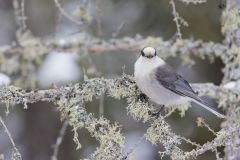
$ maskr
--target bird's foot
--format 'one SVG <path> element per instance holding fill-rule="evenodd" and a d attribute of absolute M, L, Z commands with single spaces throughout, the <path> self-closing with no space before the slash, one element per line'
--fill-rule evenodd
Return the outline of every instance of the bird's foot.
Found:
<path fill-rule="evenodd" d="M 160 111 L 154 112 L 149 111 L 148 113 L 151 117 L 155 117 L 157 120 L 159 117 L 161 112 L 164 107 L 164 105 L 162 105 L 159 110 Z"/>
<path fill-rule="evenodd" d="M 148 97 L 143 93 L 142 93 L 138 95 L 138 100 L 139 98 L 141 102 L 147 102 L 148 101 Z"/>

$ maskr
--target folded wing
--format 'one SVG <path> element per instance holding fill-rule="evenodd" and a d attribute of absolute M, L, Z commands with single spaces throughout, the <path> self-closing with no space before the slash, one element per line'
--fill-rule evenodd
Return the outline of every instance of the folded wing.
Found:
<path fill-rule="evenodd" d="M 210 111 L 218 116 L 222 118 L 225 116 L 212 109 L 211 108 L 205 101 L 203 101 L 191 87 L 187 81 L 180 75 L 173 71 L 173 70 L 170 66 L 166 65 L 163 66 L 161 66 L 156 69 L 156 74 L 155 74 L 158 81 L 161 85 L 167 89 L 168 89 L 177 94 L 182 96 L 191 98 L 194 101 L 199 104 L 206 109 Z"/>

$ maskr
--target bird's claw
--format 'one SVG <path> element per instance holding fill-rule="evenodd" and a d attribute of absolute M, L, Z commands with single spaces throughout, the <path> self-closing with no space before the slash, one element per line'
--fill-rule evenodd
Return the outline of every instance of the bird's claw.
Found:
<path fill-rule="evenodd" d="M 148 113 L 150 116 L 156 118 L 154 119 L 158 119 L 160 115 L 160 111 L 154 112 L 149 111 Z"/>
<path fill-rule="evenodd" d="M 139 93 L 138 100 L 139 98 L 141 102 L 147 102 L 148 101 L 148 97 L 143 93 L 141 93 L 140 95 Z"/>
<path fill-rule="evenodd" d="M 158 110 L 160 111 L 154 112 L 149 111 L 148 113 L 151 117 L 155 117 L 157 120 L 159 117 L 161 112 L 164 107 L 163 104 L 160 109 Z"/>

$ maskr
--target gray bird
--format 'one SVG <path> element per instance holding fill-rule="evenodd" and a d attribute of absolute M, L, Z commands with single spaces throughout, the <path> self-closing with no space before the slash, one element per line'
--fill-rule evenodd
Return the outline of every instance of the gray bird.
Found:
<path fill-rule="evenodd" d="M 175 105 L 190 101 L 192 101 L 198 104 L 209 111 L 221 118 L 225 118 L 225 116 L 212 109 L 204 100 L 199 97 L 197 93 L 193 90 L 187 81 L 180 75 L 175 72 L 167 63 L 157 56 L 155 48 L 150 47 L 146 47 L 142 49 L 140 57 L 138 59 L 135 63 L 134 70 L 134 75 L 137 85 L 142 92 L 154 102 L 162 106 L 166 107 Z"/>

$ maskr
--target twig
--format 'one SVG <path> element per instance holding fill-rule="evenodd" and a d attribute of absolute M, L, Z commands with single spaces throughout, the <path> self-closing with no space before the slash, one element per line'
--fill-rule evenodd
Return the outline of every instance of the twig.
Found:
<path fill-rule="evenodd" d="M 125 159 L 126 159 L 135 152 L 136 148 L 140 145 L 145 138 L 145 135 L 143 135 L 134 145 L 129 151 L 124 158 Z"/>
<path fill-rule="evenodd" d="M 103 116 L 104 114 L 104 99 L 105 99 L 104 95 L 101 95 L 100 99 L 99 100 L 99 117 Z"/>
<path fill-rule="evenodd" d="M 202 126 L 200 127 L 204 126 L 213 134 L 216 136 L 217 136 L 216 132 L 204 121 L 204 119 L 199 117 L 197 120 L 197 122 L 198 126 Z"/>
<path fill-rule="evenodd" d="M 53 155 L 51 156 L 51 160 L 55 160 L 59 159 L 57 158 L 60 146 L 62 143 L 68 124 L 68 122 L 69 121 L 65 120 L 61 128 L 58 136 L 56 142 L 53 147 L 54 151 L 53 149 Z"/>
<path fill-rule="evenodd" d="M 10 133 L 1 116 L 0 117 L 0 122 L 4 128 L 6 133 L 7 133 L 7 135 L 11 143 L 13 149 L 12 158 L 16 158 L 13 160 L 22 160 L 21 155 L 16 146 Z"/>
<path fill-rule="evenodd" d="M 182 39 L 182 35 L 180 29 L 181 25 L 180 27 L 179 20 L 179 15 L 177 11 L 176 10 L 175 4 L 173 0 L 170 0 L 170 3 L 172 7 L 172 13 L 174 17 L 173 21 L 174 20 L 175 21 L 177 29 L 177 32 L 178 38 Z"/>
<path fill-rule="evenodd" d="M 174 113 L 177 108 L 175 107 L 173 107 L 170 111 L 163 116 L 163 120 L 164 119 L 170 116 L 171 114 L 172 116 L 173 111 Z"/>
<path fill-rule="evenodd" d="M 217 149 L 216 147 L 214 151 L 215 152 L 216 158 L 216 160 L 222 160 L 224 159 L 220 158 L 220 154 Z"/>
<path fill-rule="evenodd" d="M 101 11 L 99 7 L 98 2 L 100 0 L 95 0 L 95 4 L 96 16 L 97 27 L 98 37 L 101 38 L 102 37 L 102 33 L 101 18 Z"/>
<path fill-rule="evenodd" d="M 208 1 L 206 0 L 178 0 L 184 3 L 189 4 L 191 3 L 196 5 L 197 4 L 205 3 Z"/>
<path fill-rule="evenodd" d="M 175 22 L 177 29 L 177 34 L 179 39 L 182 39 L 182 34 L 180 28 L 181 28 L 181 24 L 185 26 L 188 26 L 188 24 L 179 14 L 176 10 L 176 8 L 174 0 L 170 0 L 170 4 L 172 7 L 172 14 L 174 18 L 173 21 Z"/>
<path fill-rule="evenodd" d="M 19 4 L 18 0 L 13 0 L 13 6 L 15 13 L 15 18 L 19 28 L 21 32 L 24 32 L 25 31 L 27 27 L 26 23 L 26 19 L 27 19 L 25 15 L 25 1 L 23 0 L 21 0 L 21 3 Z"/>
<path fill-rule="evenodd" d="M 119 35 L 125 26 L 125 23 L 124 22 L 120 24 L 117 29 L 113 34 L 112 32 L 112 37 L 115 38 Z"/>
<path fill-rule="evenodd" d="M 54 0 L 56 6 L 60 12 L 61 13 L 67 18 L 78 25 L 82 25 L 82 23 L 83 22 L 79 21 L 73 17 L 63 9 L 61 5 L 58 0 Z"/>
<path fill-rule="evenodd" d="M 192 145 L 198 147 L 202 147 L 200 146 L 202 145 L 198 144 L 197 143 L 185 138 L 186 137 L 179 136 L 179 138 Z"/>

